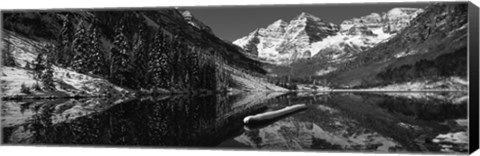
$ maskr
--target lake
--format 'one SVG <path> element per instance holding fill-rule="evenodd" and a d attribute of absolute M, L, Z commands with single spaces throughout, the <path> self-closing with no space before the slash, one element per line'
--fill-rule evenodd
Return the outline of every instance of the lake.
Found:
<path fill-rule="evenodd" d="M 125 147 L 235 149 L 274 150 L 388 152 L 425 152 L 429 153 L 446 152 L 468 152 L 468 121 L 467 117 L 468 97 L 467 92 L 373 92 L 345 92 L 331 93 L 327 92 L 281 93 L 269 93 L 262 92 L 232 95 L 139 97 L 127 99 L 109 99 L 105 98 L 44 100 L 38 101 L 2 101 L 2 144 L 39 145 Z M 247 116 L 279 109 L 296 104 L 307 104 L 307 109 L 267 122 L 255 125 L 244 125 L 242 119 Z"/>

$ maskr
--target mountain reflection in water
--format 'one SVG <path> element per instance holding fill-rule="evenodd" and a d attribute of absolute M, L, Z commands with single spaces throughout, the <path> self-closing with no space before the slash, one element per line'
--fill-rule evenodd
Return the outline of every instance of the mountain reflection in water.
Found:
<path fill-rule="evenodd" d="M 125 100 L 95 99 L 44 101 L 5 101 L 2 105 L 2 142 L 6 144 L 23 144 L 116 146 L 120 145 L 150 147 L 194 147 L 290 150 L 343 151 L 422 152 L 468 152 L 468 128 L 466 124 L 468 94 L 461 92 L 452 93 L 254 93 L 234 95 L 144 97 Z M 275 110 L 295 104 L 307 104 L 307 109 L 259 127 L 248 127 L 243 125 L 242 119 L 247 116 L 271 110 Z M 448 138 L 446 134 L 455 134 L 456 138 Z"/>

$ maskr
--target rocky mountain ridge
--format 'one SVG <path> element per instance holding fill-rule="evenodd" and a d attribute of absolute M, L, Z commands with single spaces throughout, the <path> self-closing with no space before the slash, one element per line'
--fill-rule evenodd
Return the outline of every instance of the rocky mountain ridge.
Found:
<path fill-rule="evenodd" d="M 425 10 L 417 8 L 394 8 L 386 12 L 380 13 L 372 13 L 368 15 L 357 18 L 348 19 L 343 21 L 340 25 L 342 31 L 347 31 L 351 29 L 349 28 L 356 27 L 366 27 L 371 29 L 376 28 L 382 28 L 383 32 L 391 34 L 398 32 L 409 24 L 409 21 Z"/>
<path fill-rule="evenodd" d="M 379 14 L 375 13 L 357 18 L 348 19 L 344 21 L 339 25 L 327 21 L 308 13 L 303 12 L 288 22 L 282 20 L 278 20 L 266 27 L 257 29 L 248 35 L 232 42 L 247 51 L 271 63 L 278 64 L 288 64 L 299 59 L 309 58 L 318 55 L 322 55 L 334 60 L 340 57 L 345 61 L 354 54 L 372 47 L 378 43 L 384 41 L 398 32 L 403 28 L 407 26 L 410 20 L 423 11 L 423 9 L 413 8 L 394 8 L 386 13 Z"/>

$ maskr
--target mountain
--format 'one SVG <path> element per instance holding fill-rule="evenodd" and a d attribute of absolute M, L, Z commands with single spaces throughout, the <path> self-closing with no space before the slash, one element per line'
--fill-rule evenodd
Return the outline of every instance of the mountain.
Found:
<path fill-rule="evenodd" d="M 376 13 L 372 13 L 366 16 L 358 18 L 354 18 L 343 21 L 340 26 L 341 26 L 342 30 L 348 30 L 352 27 L 359 26 L 365 26 L 372 29 L 375 28 L 382 28 L 382 31 L 390 34 L 398 32 L 409 24 L 410 20 L 417 16 L 418 14 L 423 12 L 423 9 L 413 8 L 394 8 L 383 14 Z"/>
<path fill-rule="evenodd" d="M 288 23 L 282 20 L 278 20 L 267 27 L 258 29 L 246 36 L 233 42 L 235 44 L 243 48 L 248 52 L 258 54 L 258 57 L 267 59 L 268 61 L 285 62 L 299 58 L 309 57 L 313 54 L 308 51 L 311 43 L 323 40 L 327 36 L 336 34 L 339 29 L 339 26 L 323 20 L 308 13 L 303 12 Z"/>
<path fill-rule="evenodd" d="M 213 35 L 215 35 L 210 27 L 199 20 L 195 18 L 191 12 L 187 10 L 178 8 L 179 11 L 182 15 L 187 23 L 201 30 L 203 30 Z"/>
<path fill-rule="evenodd" d="M 304 38 L 287 38 L 295 35 L 290 34 L 285 30 L 295 24 L 295 20 L 288 22 L 277 21 L 266 28 L 261 28 L 246 36 L 233 42 L 252 54 L 272 64 L 268 64 L 264 67 L 269 73 L 272 82 L 303 84 L 314 84 L 336 88 L 367 88 L 379 90 L 423 90 L 427 89 L 456 90 L 465 90 L 468 83 L 466 76 L 466 48 L 467 29 L 466 4 L 460 3 L 434 3 L 423 9 L 411 8 L 394 8 L 384 13 L 372 13 L 368 15 L 343 21 L 338 27 L 338 31 L 323 31 L 318 38 L 312 38 L 307 35 L 301 36 Z M 299 25 L 300 31 L 309 26 Z M 279 44 L 286 41 L 293 41 L 288 44 Z M 270 49 L 265 49 L 263 45 L 270 45 Z M 324 30 L 335 30 L 324 27 Z M 310 19 L 319 19 L 311 16 Z"/>
<path fill-rule="evenodd" d="M 412 8 L 394 8 L 386 13 L 379 14 L 375 13 L 362 17 L 345 20 L 339 25 L 324 20 L 311 14 L 303 12 L 290 21 L 277 20 L 266 28 L 257 29 L 248 35 L 232 42 L 241 47 L 246 51 L 255 55 L 271 63 L 278 64 L 289 64 L 299 59 L 303 59 L 313 57 L 326 57 L 333 61 L 342 61 L 347 60 L 355 54 L 372 47 L 378 43 L 384 41 L 398 32 L 403 28 L 407 26 L 410 20 L 423 11 L 422 9 Z"/>
<path fill-rule="evenodd" d="M 408 26 L 387 41 L 381 43 L 363 52 L 354 59 L 344 64 L 342 67 L 328 75 L 328 80 L 339 87 L 354 87 L 363 88 L 371 86 L 381 86 L 399 84 L 411 85 L 418 83 L 424 89 L 432 88 L 461 90 L 465 89 L 468 84 L 467 75 L 467 42 L 468 34 L 467 3 L 435 3 L 427 7 L 424 12 L 419 14 L 416 18 L 412 20 Z M 429 83 L 433 85 L 424 85 Z M 441 82 L 440 85 L 436 82 Z"/>
<path fill-rule="evenodd" d="M 26 49 L 16 48 L 2 51 L 4 65 L 16 70 L 26 70 L 21 73 L 44 73 L 43 69 L 35 69 L 26 68 L 25 59 L 31 65 L 51 65 L 55 68 L 92 76 L 129 90 L 142 91 L 148 90 L 165 92 L 182 93 L 222 92 L 230 90 L 285 90 L 282 88 L 265 82 L 262 78 L 266 72 L 262 67 L 262 63 L 245 55 L 242 49 L 215 36 L 209 27 L 193 17 L 188 11 L 170 8 L 156 10 L 143 10 L 139 11 L 131 10 L 113 11 L 105 10 L 97 11 L 93 10 L 57 11 L 3 12 L 3 29 L 16 37 L 21 37 L 25 43 L 34 43 Z M 20 46 L 7 36 L 1 37 L 11 47 Z M 54 85 L 63 80 L 55 77 L 50 81 Z M 46 60 L 41 62 L 30 59 L 39 57 Z M 22 55 L 16 55 L 17 50 L 22 50 Z M 53 75 L 58 74 L 57 70 L 53 70 Z M 20 87 L 18 86 L 5 86 L 9 87 Z M 4 76 L 7 72 L 2 72 Z"/>

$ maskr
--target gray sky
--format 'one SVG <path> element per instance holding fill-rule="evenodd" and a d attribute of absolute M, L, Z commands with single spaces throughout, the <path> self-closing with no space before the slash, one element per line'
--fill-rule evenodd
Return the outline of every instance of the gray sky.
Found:
<path fill-rule="evenodd" d="M 304 5 L 285 5 L 275 6 L 271 5 L 263 6 L 244 6 L 234 7 L 230 6 L 216 7 L 192 7 L 184 8 L 191 12 L 193 16 L 212 28 L 215 34 L 219 37 L 226 40 L 233 41 L 248 34 L 257 28 L 265 27 L 277 20 L 282 19 L 288 22 L 290 20 L 302 12 L 307 12 L 325 20 L 339 25 L 343 20 L 367 15 L 373 12 L 382 13 L 396 7 L 405 7 L 424 8 L 429 4 L 422 1 L 422 3 L 376 3 L 354 4 L 326 4 Z"/>

